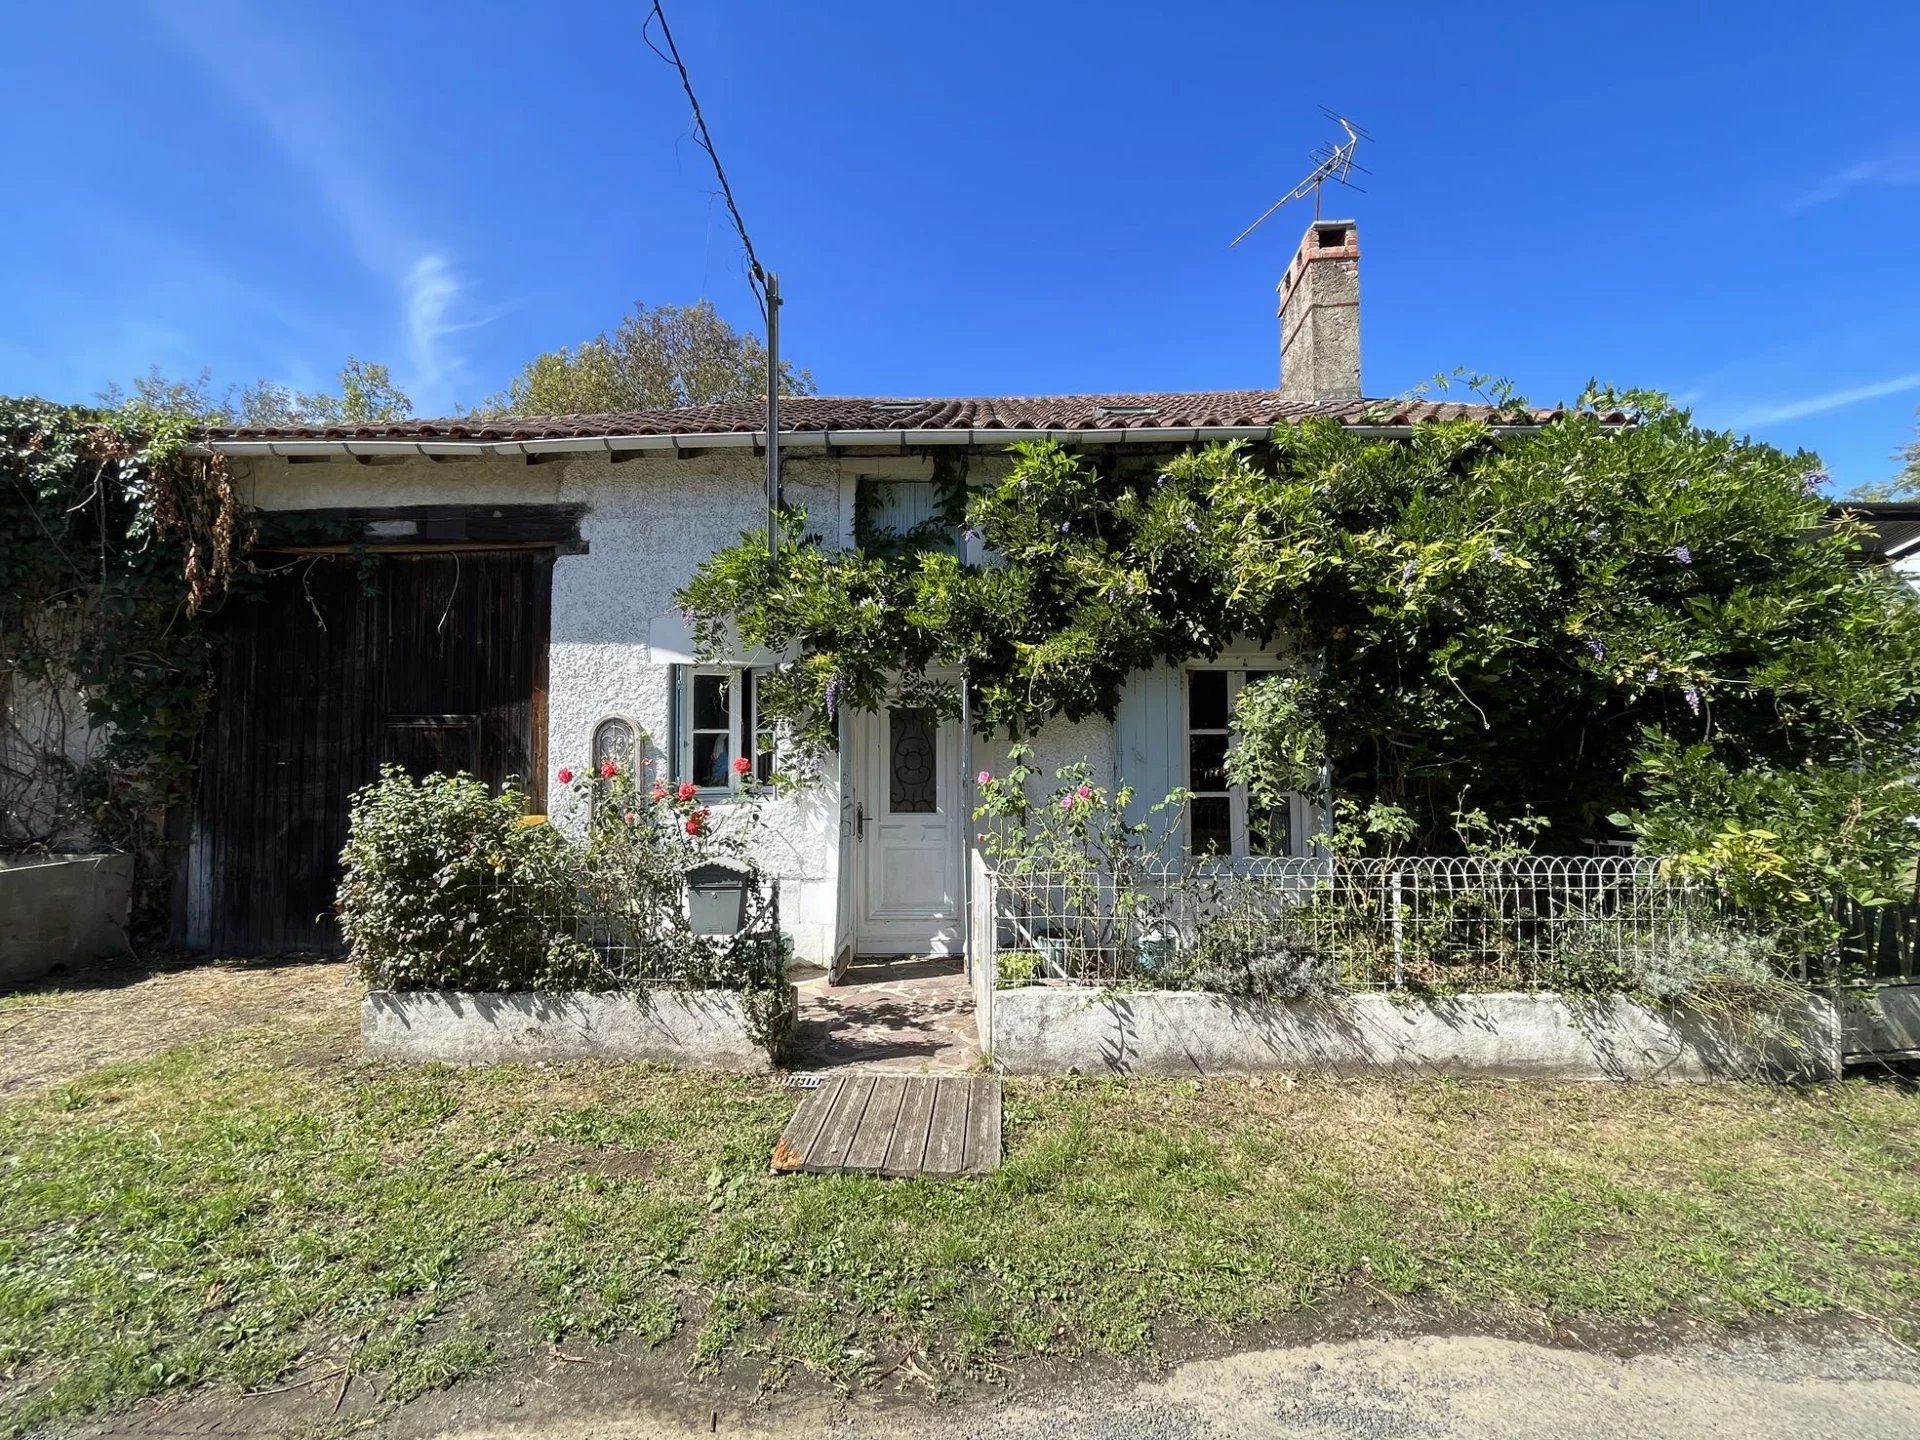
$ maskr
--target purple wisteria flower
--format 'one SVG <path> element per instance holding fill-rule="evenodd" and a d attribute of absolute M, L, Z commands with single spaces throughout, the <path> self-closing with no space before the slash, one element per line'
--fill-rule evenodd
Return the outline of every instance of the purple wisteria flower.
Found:
<path fill-rule="evenodd" d="M 1650 667 L 1646 673 L 1646 679 L 1648 683 L 1652 683 L 1657 682 L 1660 673 L 1657 667 Z"/>
<path fill-rule="evenodd" d="M 1584 644 L 1595 659 L 1604 660 L 1606 653 L 1606 647 L 1603 641 L 1596 637 L 1589 637 Z"/>
<path fill-rule="evenodd" d="M 1490 551 L 1490 558 L 1496 562 L 1503 561 L 1506 557 L 1507 553 L 1505 547 L 1498 545 L 1494 545 Z"/>
<path fill-rule="evenodd" d="M 970 527 L 963 531 L 962 536 L 963 540 L 968 543 L 976 543 L 982 538 L 980 530 Z"/>
<path fill-rule="evenodd" d="M 1417 560 L 1410 559 L 1405 564 L 1401 572 L 1401 578 L 1403 582 L 1411 582 L 1417 572 L 1418 566 Z"/>
<path fill-rule="evenodd" d="M 1690 547 L 1683 543 L 1674 547 L 1672 555 L 1682 566 L 1691 565 L 1693 561 L 1693 555 Z"/>
<path fill-rule="evenodd" d="M 1183 523 L 1186 530 L 1191 533 L 1198 533 L 1200 528 L 1197 522 L 1192 516 L 1187 516 Z"/>
<path fill-rule="evenodd" d="M 824 697 L 824 703 L 827 715 L 830 720 L 836 718 L 841 686 L 841 678 L 836 674 L 830 678 L 826 687 Z"/>
<path fill-rule="evenodd" d="M 1802 479 L 1803 492 L 1810 495 L 1815 493 L 1820 489 L 1831 483 L 1831 477 L 1826 471 L 1815 469 L 1807 472 Z"/>
<path fill-rule="evenodd" d="M 1702 703 L 1702 695 L 1698 686 L 1691 683 L 1684 688 L 1683 695 L 1693 714 L 1697 716 L 1701 713 Z"/>
<path fill-rule="evenodd" d="M 1063 520 L 1058 527 L 1059 531 L 1063 535 L 1069 533 L 1070 529 L 1070 523 Z"/>
<path fill-rule="evenodd" d="M 1604 538 L 1604 532 L 1602 527 L 1598 526 L 1592 526 L 1587 533 L 1587 538 L 1591 541 L 1598 542 Z"/>

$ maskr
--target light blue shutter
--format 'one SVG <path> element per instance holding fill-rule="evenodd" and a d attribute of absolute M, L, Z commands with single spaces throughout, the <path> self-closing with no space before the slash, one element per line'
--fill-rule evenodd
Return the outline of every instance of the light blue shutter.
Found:
<path fill-rule="evenodd" d="M 669 666 L 669 719 L 665 750 L 665 779 L 670 783 L 677 783 L 682 777 L 682 740 L 687 718 L 687 666 L 679 664 Z"/>
<path fill-rule="evenodd" d="M 1163 826 L 1176 820 L 1175 812 L 1163 810 L 1157 820 L 1150 812 L 1168 793 L 1185 782 L 1182 745 L 1184 728 L 1181 677 L 1178 669 L 1163 663 L 1131 675 L 1123 687 L 1116 716 L 1117 782 L 1133 786 L 1135 793 L 1126 817 L 1130 823 L 1152 822 Z"/>

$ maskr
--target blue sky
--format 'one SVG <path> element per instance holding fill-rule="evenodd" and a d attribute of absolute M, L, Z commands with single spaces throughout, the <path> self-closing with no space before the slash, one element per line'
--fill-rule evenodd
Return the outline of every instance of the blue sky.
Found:
<path fill-rule="evenodd" d="M 1572 7 L 1102 3 L 937 5 L 674 0 L 668 10 L 761 253 L 784 277 L 787 347 L 828 393 L 955 394 L 1268 387 L 1277 375 L 1273 287 L 1311 210 L 1294 205 L 1236 250 L 1226 242 L 1308 168 L 1307 151 L 1334 136 L 1318 105 L 1346 110 L 1372 129 L 1365 193 L 1328 196 L 1362 225 L 1365 388 L 1392 396 L 1455 366 L 1503 374 L 1536 401 L 1572 398 L 1589 377 L 1674 391 L 1705 421 L 1821 452 L 1842 488 L 1886 478 L 1920 401 L 1920 6 L 1855 3 Z M 424 413 L 475 402 L 534 354 L 613 326 L 630 304 L 712 299 L 739 324 L 755 313 L 672 73 L 640 43 L 642 4 L 244 0 L 73 1 L 14 14 L 0 141 L 17 202 L 0 234 L 0 390 L 79 399 L 147 369 L 323 385 L 349 353 L 389 362 Z"/>

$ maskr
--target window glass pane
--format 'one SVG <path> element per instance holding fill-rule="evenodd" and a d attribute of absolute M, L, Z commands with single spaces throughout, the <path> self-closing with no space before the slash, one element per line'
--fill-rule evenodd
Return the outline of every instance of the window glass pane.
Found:
<path fill-rule="evenodd" d="M 730 736 L 724 732 L 711 733 L 696 733 L 693 738 L 691 782 L 702 787 L 726 786 L 730 780 L 729 766 L 731 758 Z"/>
<path fill-rule="evenodd" d="M 1198 791 L 1224 790 L 1228 788 L 1225 766 L 1229 737 L 1225 734 L 1195 734 L 1189 738 L 1189 773 L 1188 788 Z"/>
<path fill-rule="evenodd" d="M 894 814 L 921 814 L 938 812 L 935 749 L 936 722 L 924 708 L 890 710 L 889 811 Z"/>
<path fill-rule="evenodd" d="M 695 675 L 693 683 L 693 730 L 728 729 L 730 722 L 729 705 L 730 687 L 729 678 L 722 675 Z"/>
<path fill-rule="evenodd" d="M 1189 726 L 1193 729 L 1227 729 L 1229 716 L 1228 697 L 1228 672 L 1220 670 L 1196 670 L 1189 673 Z"/>
<path fill-rule="evenodd" d="M 1248 846 L 1251 855 L 1282 857 L 1292 855 L 1291 824 L 1291 805 L 1283 805 L 1264 810 L 1250 804 Z"/>
<path fill-rule="evenodd" d="M 1194 853 L 1228 853 L 1231 845 L 1230 814 L 1229 800 L 1225 797 L 1196 797 L 1190 803 L 1191 846 Z"/>

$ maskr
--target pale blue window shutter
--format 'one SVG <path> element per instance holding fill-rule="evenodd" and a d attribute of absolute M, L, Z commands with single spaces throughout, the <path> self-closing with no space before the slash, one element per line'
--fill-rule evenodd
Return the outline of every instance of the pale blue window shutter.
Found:
<path fill-rule="evenodd" d="M 1152 810 L 1172 790 L 1184 784 L 1182 759 L 1183 713 L 1180 671 L 1164 663 L 1136 672 L 1124 684 L 1116 716 L 1116 739 L 1118 782 L 1133 786 L 1135 793 L 1126 817 L 1131 824 L 1153 821 Z M 1163 811 L 1155 823 L 1164 825 L 1177 821 L 1176 812 Z"/>
<path fill-rule="evenodd" d="M 683 771 L 682 756 L 687 707 L 688 666 L 675 664 L 669 667 L 669 719 L 667 741 L 665 748 L 665 780 L 675 784 L 681 779 Z"/>

